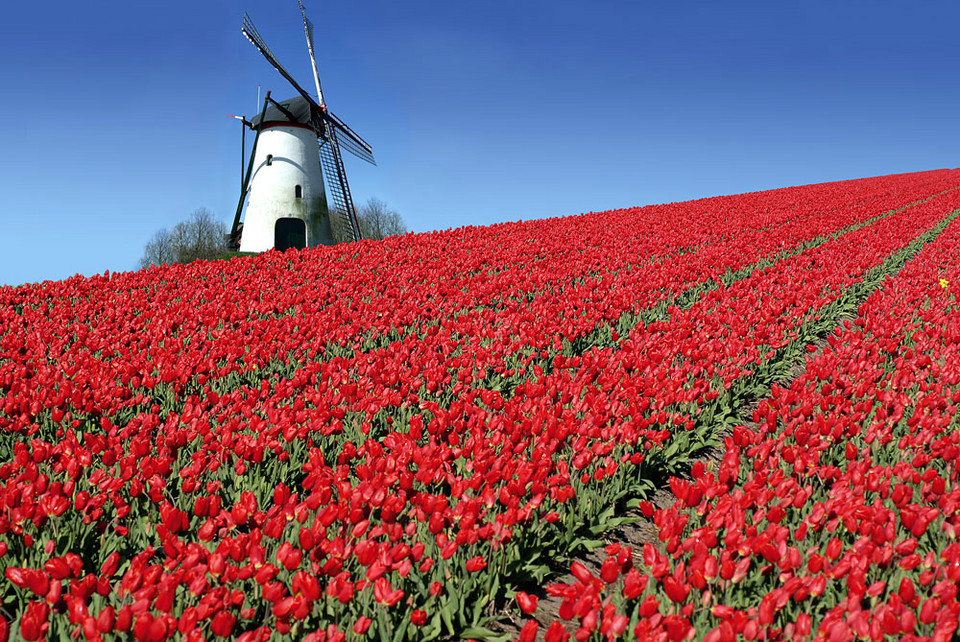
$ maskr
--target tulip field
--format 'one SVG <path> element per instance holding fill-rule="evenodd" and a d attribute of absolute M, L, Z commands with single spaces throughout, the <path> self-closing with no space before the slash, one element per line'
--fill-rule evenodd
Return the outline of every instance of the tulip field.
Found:
<path fill-rule="evenodd" d="M 960 170 L 937 170 L 442 232 L 0 288 L 0 639 L 101 640 L 523 640 L 955 640 L 960 619 L 960 303 Z M 635 550 L 610 538 L 611 531 L 640 519 L 651 521 L 658 536 Z M 548 598 L 562 602 L 553 622 L 542 611 Z M 602 552 L 602 566 L 578 561 L 587 551 Z M 658 488 L 671 491 L 670 505 L 651 502 Z"/>

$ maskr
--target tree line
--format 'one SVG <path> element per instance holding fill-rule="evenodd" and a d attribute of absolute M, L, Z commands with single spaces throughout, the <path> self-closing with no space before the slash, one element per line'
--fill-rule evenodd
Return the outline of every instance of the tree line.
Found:
<path fill-rule="evenodd" d="M 229 255 L 228 243 L 229 229 L 225 222 L 216 218 L 208 208 L 198 208 L 185 220 L 178 223 L 170 229 L 164 228 L 157 231 L 146 244 L 140 262 L 140 267 L 177 263 L 187 263 L 200 259 L 218 259 Z M 406 234 L 407 229 L 402 217 L 379 198 L 371 198 L 356 211 L 362 239 L 382 239 L 390 236 Z M 339 217 L 332 217 L 333 236 L 337 243 L 350 239 L 349 231 L 340 229 Z"/>

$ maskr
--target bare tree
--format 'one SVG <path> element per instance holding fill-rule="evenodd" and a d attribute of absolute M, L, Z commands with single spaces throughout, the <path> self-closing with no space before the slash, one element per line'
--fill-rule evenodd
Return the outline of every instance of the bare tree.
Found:
<path fill-rule="evenodd" d="M 358 209 L 357 215 L 362 237 L 366 239 L 381 239 L 391 236 L 406 234 L 407 229 L 401 216 L 387 205 L 383 200 L 374 197 L 370 199 Z"/>
<path fill-rule="evenodd" d="M 385 202 L 377 198 L 370 198 L 366 203 L 358 208 L 357 215 L 362 237 L 366 239 L 380 239 L 395 235 L 402 235 L 408 231 L 402 218 L 397 212 L 389 208 Z M 336 243 L 350 242 L 353 238 L 352 233 L 349 228 L 343 224 L 337 212 L 333 211 L 331 215 L 331 223 L 334 241 Z"/>
<path fill-rule="evenodd" d="M 199 208 L 193 212 L 187 220 L 176 224 L 170 232 L 165 229 L 158 231 L 147 245 L 140 265 L 145 267 L 152 264 L 176 263 L 186 263 L 199 259 L 210 259 L 222 257 L 227 248 L 226 242 L 227 228 L 225 223 L 216 219 L 212 213 L 205 208 Z"/>
<path fill-rule="evenodd" d="M 228 232 L 225 223 L 214 218 L 213 214 L 205 208 L 199 208 L 192 213 L 190 218 L 175 225 L 171 233 L 171 237 L 174 245 L 177 262 L 184 263 L 199 259 L 210 259 L 222 256 L 226 248 L 225 238 Z"/>
<path fill-rule="evenodd" d="M 170 232 L 165 228 L 157 231 L 146 245 L 144 250 L 144 254 L 140 260 L 140 267 L 144 268 L 154 265 L 160 265 L 172 263 L 176 261 L 172 243 L 170 236 Z"/>

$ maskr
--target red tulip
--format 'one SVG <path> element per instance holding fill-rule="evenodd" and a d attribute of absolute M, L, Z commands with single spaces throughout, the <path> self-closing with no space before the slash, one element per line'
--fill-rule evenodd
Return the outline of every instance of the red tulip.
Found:
<path fill-rule="evenodd" d="M 236 616 L 226 611 L 219 611 L 213 618 L 211 622 L 211 630 L 217 637 L 227 637 L 232 634 L 236 621 Z"/>
<path fill-rule="evenodd" d="M 27 640 L 38 640 L 45 637 L 49 626 L 48 618 L 50 613 L 49 608 L 45 602 L 41 602 L 31 601 L 27 606 L 26 610 L 20 619 L 19 624 L 20 634 Z"/>
<path fill-rule="evenodd" d="M 519 642 L 535 642 L 539 627 L 539 623 L 535 620 L 527 620 L 522 628 L 518 637 Z"/>
<path fill-rule="evenodd" d="M 574 561 L 571 565 L 571 574 L 581 583 L 587 584 L 595 580 L 591 572 L 578 561 Z"/>
<path fill-rule="evenodd" d="M 668 575 L 663 580 L 663 586 L 667 595 L 673 602 L 682 603 L 686 600 L 689 593 L 689 588 L 683 585 L 675 579 L 672 575 Z"/>
<path fill-rule="evenodd" d="M 535 612 L 537 608 L 539 598 L 535 595 L 531 595 L 522 591 L 518 591 L 516 594 L 517 601 L 522 611 L 527 614 L 531 614 Z"/>
<path fill-rule="evenodd" d="M 364 635 L 369 628 L 373 620 L 365 616 L 360 616 L 353 625 L 352 630 L 358 635 Z"/>
<path fill-rule="evenodd" d="M 420 609 L 416 609 L 410 613 L 410 620 L 412 624 L 419 627 L 425 625 L 427 621 L 427 613 Z"/>

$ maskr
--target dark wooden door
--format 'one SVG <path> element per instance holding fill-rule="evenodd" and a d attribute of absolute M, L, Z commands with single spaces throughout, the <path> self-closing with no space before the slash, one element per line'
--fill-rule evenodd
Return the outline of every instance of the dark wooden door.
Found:
<path fill-rule="evenodd" d="M 282 251 L 292 248 L 302 249 L 306 247 L 306 230 L 305 221 L 297 218 L 281 218 L 276 221 L 275 226 L 275 249 Z"/>

